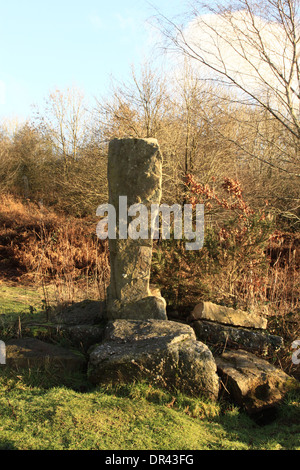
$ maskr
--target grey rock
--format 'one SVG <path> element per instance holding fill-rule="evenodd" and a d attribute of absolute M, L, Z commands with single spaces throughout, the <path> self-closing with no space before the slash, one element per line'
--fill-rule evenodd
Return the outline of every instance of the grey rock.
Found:
<path fill-rule="evenodd" d="M 84 356 L 78 352 L 67 349 L 57 345 L 47 343 L 34 338 L 24 338 L 20 339 L 14 339 L 6 342 L 6 365 L 9 367 L 19 369 L 17 368 L 42 367 L 54 366 L 63 371 L 74 371 L 83 370 L 86 366 L 86 360 Z"/>
<path fill-rule="evenodd" d="M 121 343 L 134 343 L 138 341 L 148 341 L 158 340 L 162 338 L 166 339 L 168 341 L 182 341 L 188 339 L 195 340 L 196 338 L 195 334 L 192 328 L 188 325 L 170 321 L 151 320 L 145 321 L 128 320 L 126 321 L 112 321 L 108 322 L 105 332 L 105 340 Z"/>
<path fill-rule="evenodd" d="M 104 336 L 105 326 L 103 325 L 75 325 L 71 326 L 62 326 L 57 329 L 62 332 L 64 336 L 68 338 L 74 347 L 79 347 L 86 351 L 93 345 L 102 341 Z"/>
<path fill-rule="evenodd" d="M 164 298 L 150 295 L 144 298 L 134 301 L 129 301 L 123 304 L 122 303 L 122 307 L 115 309 L 115 308 L 111 310 L 107 318 L 115 317 L 117 319 L 127 319 L 144 320 L 151 319 L 166 320 L 166 303 Z M 114 307 L 116 307 L 117 303 L 118 302 L 114 302 Z"/>
<path fill-rule="evenodd" d="M 100 323 L 105 317 L 105 302 L 101 301 L 85 300 L 84 301 L 76 303 L 64 309 L 60 312 L 53 316 L 52 321 L 54 323 L 61 325 L 75 326 L 80 325 L 87 325 L 85 324 L 94 325 Z"/>
<path fill-rule="evenodd" d="M 163 320 L 138 321 L 134 320 L 116 320 L 108 324 L 105 336 L 105 341 L 89 350 L 90 357 L 88 368 L 88 377 L 92 383 L 108 383 L 129 382 L 135 380 L 146 379 L 156 384 L 169 389 L 175 388 L 183 392 L 195 395 L 203 395 L 213 399 L 218 398 L 219 386 L 219 381 L 216 371 L 216 364 L 211 352 L 204 344 L 196 340 L 193 330 L 187 325 Z"/>
<path fill-rule="evenodd" d="M 223 353 L 220 357 L 216 357 L 217 368 L 226 392 L 234 402 L 245 409 L 250 415 L 264 410 L 268 408 L 276 407 L 282 400 L 288 391 L 299 388 L 299 384 L 295 379 L 290 377 L 280 369 L 271 364 L 265 360 L 258 357 L 249 352 L 238 350 L 240 351 L 230 351 Z"/>
<path fill-rule="evenodd" d="M 226 347 L 236 349 L 240 348 L 252 352 L 262 354 L 270 354 L 280 349 L 283 345 L 283 338 L 279 336 L 269 334 L 266 330 L 240 328 L 207 321 L 199 321 L 192 322 L 192 326 L 196 333 L 197 338 L 201 341 L 218 346 Z"/>
<path fill-rule="evenodd" d="M 209 302 L 203 302 L 203 301 L 198 304 L 195 307 L 189 318 L 189 321 L 202 320 L 207 320 L 229 325 L 250 328 L 266 329 L 267 325 L 267 320 L 266 318 L 252 312 L 248 312 L 238 309 L 236 309 L 216 304 Z"/>

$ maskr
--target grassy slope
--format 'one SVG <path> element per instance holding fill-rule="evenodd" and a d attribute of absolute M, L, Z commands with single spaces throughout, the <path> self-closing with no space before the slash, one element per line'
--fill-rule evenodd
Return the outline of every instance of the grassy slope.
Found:
<path fill-rule="evenodd" d="M 144 384 L 134 384 L 116 388 L 91 388 L 84 376 L 70 376 L 59 379 L 53 371 L 30 370 L 14 372 L 9 370 L 4 366 L 0 366 L 0 449 L 121 449 L 176 450 L 213 449 L 300 449 L 300 410 L 299 397 L 290 397 L 280 411 L 278 419 L 272 424 L 260 427 L 236 408 L 220 403 L 215 404 L 179 395 L 173 396 L 163 391 Z M 12 313 L 16 319 L 21 312 L 28 312 L 28 305 L 35 305 L 39 311 L 39 298 L 36 291 L 19 287 L 2 286 L 0 295 L 2 308 L 2 313 Z"/>
<path fill-rule="evenodd" d="M 35 289 L 22 286 L 18 286 L 0 285 L 0 314 L 15 314 L 28 313 L 30 310 L 30 306 L 35 309 L 40 308 L 42 304 L 41 300 L 42 294 L 40 289 Z"/>
<path fill-rule="evenodd" d="M 161 450 L 234 449 L 238 450 L 259 449 L 300 449 L 300 411 L 299 402 L 291 400 L 282 407 L 277 421 L 261 428 L 249 418 L 235 408 L 227 407 L 222 410 L 220 404 L 208 403 L 180 395 L 174 396 L 146 384 L 134 384 L 120 387 L 91 389 L 81 392 L 63 386 L 43 387 L 34 385 L 46 377 L 37 371 L 29 371 L 12 374 L 2 370 L 0 382 L 0 449 L 52 449 Z"/>

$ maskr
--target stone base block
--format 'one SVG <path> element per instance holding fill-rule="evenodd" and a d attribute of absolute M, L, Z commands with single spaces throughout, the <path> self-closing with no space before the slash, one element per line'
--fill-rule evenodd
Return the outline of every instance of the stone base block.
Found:
<path fill-rule="evenodd" d="M 149 296 L 136 301 L 124 304 L 123 305 L 116 301 L 111 305 L 107 313 L 107 317 L 109 320 L 120 319 L 148 320 L 150 319 L 167 320 L 166 307 L 166 300 L 162 297 L 153 296 Z"/>
<path fill-rule="evenodd" d="M 124 320 L 115 320 L 107 325 L 105 340 L 102 344 L 96 346 L 89 351 L 90 356 L 88 368 L 88 376 L 91 382 L 95 384 L 108 383 L 131 382 L 135 380 L 146 380 L 170 390 L 174 389 L 197 396 L 202 395 L 216 400 L 219 392 L 219 379 L 216 372 L 216 363 L 209 348 L 195 339 L 195 335 L 191 327 L 171 321 L 153 320 L 146 321 Z"/>

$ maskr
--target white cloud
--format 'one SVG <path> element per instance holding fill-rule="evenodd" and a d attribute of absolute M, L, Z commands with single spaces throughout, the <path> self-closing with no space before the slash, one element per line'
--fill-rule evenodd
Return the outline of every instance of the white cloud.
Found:
<path fill-rule="evenodd" d="M 91 14 L 89 17 L 89 21 L 94 28 L 99 30 L 104 28 L 104 24 L 102 19 L 101 19 L 99 15 L 95 14 Z"/>
<path fill-rule="evenodd" d="M 232 84 L 231 80 L 226 80 L 226 75 L 230 76 L 240 84 L 255 94 L 268 90 L 272 92 L 276 91 L 277 97 L 284 96 L 285 91 L 283 82 L 279 77 L 279 73 L 287 77 L 292 73 L 292 85 L 296 79 L 296 70 L 291 69 L 292 65 L 293 49 L 287 38 L 286 33 L 280 24 L 257 17 L 250 17 L 246 11 L 237 11 L 228 21 L 221 16 L 211 14 L 200 16 L 190 23 L 185 32 L 186 39 L 201 60 L 194 62 L 203 79 L 208 78 L 214 79 L 219 78 Z M 274 66 L 270 66 L 268 62 L 263 56 L 259 41 L 261 37 L 265 52 Z M 211 69 L 201 65 L 201 61 L 211 64 Z M 280 73 L 273 72 L 275 66 Z"/>
<path fill-rule="evenodd" d="M 136 23 L 137 19 L 132 16 L 124 16 L 119 13 L 116 16 L 117 19 L 120 27 L 123 30 L 129 30 L 134 31 L 136 28 Z"/>

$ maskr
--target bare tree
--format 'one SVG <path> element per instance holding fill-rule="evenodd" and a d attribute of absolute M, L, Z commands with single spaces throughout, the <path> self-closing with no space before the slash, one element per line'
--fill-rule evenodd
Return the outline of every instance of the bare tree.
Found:
<path fill-rule="evenodd" d="M 139 74 L 137 74 L 133 66 L 131 72 L 131 82 L 118 84 L 114 80 L 112 83 L 112 98 L 97 101 L 97 108 L 98 114 L 104 133 L 108 138 L 125 136 L 143 138 L 156 137 L 159 131 L 165 116 L 168 111 L 168 98 L 166 80 L 162 75 L 152 68 L 150 64 L 147 63 L 142 66 Z"/>
<path fill-rule="evenodd" d="M 189 64 L 185 63 L 179 73 L 166 77 L 146 64 L 138 75 L 132 70 L 131 82 L 114 87 L 111 99 L 106 99 L 98 102 L 98 117 L 95 122 L 104 143 L 114 137 L 157 137 L 164 157 L 163 170 L 163 197 L 165 202 L 183 201 L 185 196 L 185 176 L 191 172 L 200 177 L 203 183 L 208 183 L 214 177 L 223 178 L 231 169 L 232 155 L 229 149 L 233 146 L 228 139 L 228 134 L 233 138 L 234 127 L 230 118 L 222 121 L 223 116 L 218 109 L 217 100 L 213 97 L 208 86 L 199 81 Z M 214 127 L 227 136 L 227 141 L 221 134 L 217 136 L 211 131 Z M 223 106 L 223 114 L 229 102 L 224 101 Z"/>
<path fill-rule="evenodd" d="M 82 144 L 86 129 L 86 111 L 83 93 L 74 87 L 63 91 L 57 89 L 52 92 L 46 100 L 45 108 L 42 112 L 38 112 L 37 121 L 39 129 L 43 129 L 46 138 L 50 138 L 57 155 L 63 159 L 65 171 L 67 174 L 69 165 L 78 159 L 78 150 Z"/>
<path fill-rule="evenodd" d="M 5 129 L 1 128 L 0 131 L 0 192 L 11 191 L 19 169 L 19 162 L 16 162 L 12 157 L 11 146 L 12 148 L 12 143 Z"/>
<path fill-rule="evenodd" d="M 198 76 L 215 84 L 220 84 L 235 93 L 229 98 L 251 108 L 259 107 L 280 125 L 283 138 L 276 151 L 276 162 L 264 161 L 288 174 L 300 176 L 299 162 L 300 122 L 299 116 L 300 104 L 300 47 L 299 4 L 298 0 L 264 0 L 259 2 L 252 0 L 238 0 L 234 3 L 230 2 L 216 3 L 206 6 L 198 1 L 194 1 L 188 26 L 184 26 L 160 15 L 158 18 L 160 27 L 168 41 L 168 46 L 188 57 L 194 64 L 198 64 Z M 263 156 L 254 154 L 253 157 L 263 160 Z"/>

